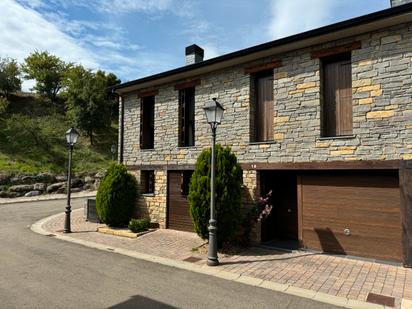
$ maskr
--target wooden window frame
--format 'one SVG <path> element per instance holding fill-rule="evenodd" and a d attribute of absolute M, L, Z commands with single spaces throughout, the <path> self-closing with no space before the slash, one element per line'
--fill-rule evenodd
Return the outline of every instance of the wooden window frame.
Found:
<path fill-rule="evenodd" d="M 251 120 L 253 121 L 251 133 L 251 142 L 263 143 L 266 142 L 273 142 L 274 130 L 273 116 L 274 112 L 274 96 L 273 87 L 274 73 L 273 69 L 270 70 L 260 71 L 254 74 L 251 74 L 251 85 L 253 85 L 253 90 L 251 93 L 252 98 L 251 99 L 253 106 L 251 110 Z M 272 88 L 271 86 L 272 101 L 271 99 L 272 104 L 268 111 L 259 111 L 259 80 L 263 78 L 268 78 L 268 77 L 272 79 Z M 265 116 L 265 121 L 269 122 L 265 125 L 258 125 L 261 121 L 262 115 Z M 269 128 L 266 134 L 261 132 L 261 130 L 264 131 L 264 128 Z M 262 135 L 266 135 L 266 138 L 259 137 Z"/>
<path fill-rule="evenodd" d="M 351 66 L 352 62 L 351 57 L 351 51 L 339 54 L 334 54 L 320 59 L 321 73 L 321 137 L 328 138 L 333 138 L 349 136 L 353 136 L 353 117 L 352 94 L 352 73 Z M 350 102 L 345 103 L 344 88 L 338 83 L 345 83 L 345 81 L 340 80 L 328 83 L 326 75 L 326 66 L 335 64 L 349 65 L 350 69 L 349 75 L 350 79 L 346 82 L 350 85 L 350 89 L 345 92 L 350 93 Z M 335 93 L 338 92 L 338 95 L 335 96 L 333 105 L 330 103 L 333 97 L 327 98 L 327 89 L 334 83 L 336 84 Z M 332 112 L 334 119 L 333 124 L 328 117 Z M 336 73 L 340 78 L 342 75 L 342 71 L 337 71 Z M 330 94 L 333 90 L 329 90 Z M 345 106 L 346 103 L 350 106 Z"/>
<path fill-rule="evenodd" d="M 154 194 L 155 192 L 155 179 L 154 170 L 141 170 L 140 173 L 140 179 L 141 193 L 144 194 Z"/>
<path fill-rule="evenodd" d="M 147 96 L 141 97 L 140 106 L 140 149 L 154 149 L 154 120 L 155 96 Z"/>
<path fill-rule="evenodd" d="M 178 147 L 191 147 L 195 146 L 195 87 L 189 87 L 185 88 L 179 89 L 179 95 L 178 99 L 179 109 L 179 121 L 178 125 L 179 127 L 178 138 Z M 193 105 L 190 110 L 189 104 Z M 189 130 L 192 130 L 191 136 Z M 189 115 L 191 109 L 192 113 Z"/>

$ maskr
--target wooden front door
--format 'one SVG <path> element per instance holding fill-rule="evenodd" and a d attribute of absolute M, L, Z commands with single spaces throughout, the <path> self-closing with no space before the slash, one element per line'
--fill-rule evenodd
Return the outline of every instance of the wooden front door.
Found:
<path fill-rule="evenodd" d="M 187 192 L 190 171 L 168 171 L 168 195 L 167 228 L 172 229 L 193 232 L 194 228 L 192 222 L 189 212 L 189 205 L 187 199 Z"/>
<path fill-rule="evenodd" d="M 270 202 L 273 206 L 271 214 L 262 223 L 262 241 L 277 240 L 298 240 L 297 197 L 297 178 L 296 173 L 292 172 L 270 171 L 262 172 L 262 188 L 261 195 L 263 196 L 271 190 L 272 190 L 272 195 L 270 199 Z"/>
<path fill-rule="evenodd" d="M 321 172 L 302 175 L 302 200 L 303 244 L 307 248 L 319 249 L 326 252 L 334 252 L 351 255 L 400 261 L 401 257 L 400 193 L 397 172 L 369 171 L 354 172 L 346 171 Z"/>

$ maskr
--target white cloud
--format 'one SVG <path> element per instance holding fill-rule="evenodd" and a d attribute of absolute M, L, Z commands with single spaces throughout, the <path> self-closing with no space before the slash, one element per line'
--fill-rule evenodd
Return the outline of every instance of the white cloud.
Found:
<path fill-rule="evenodd" d="M 0 3 L 0 10 L 2 14 L 0 21 L 0 41 L 2 44 L 0 51 L 0 57 L 11 57 L 21 61 L 30 53 L 36 50 L 46 50 L 61 57 L 63 60 L 81 63 L 89 67 L 97 67 L 98 65 L 93 56 L 89 51 L 80 46 L 69 36 L 60 31 L 57 27 L 45 20 L 41 15 L 34 11 L 23 7 L 11 0 L 2 0 Z"/>
<path fill-rule="evenodd" d="M 268 28 L 269 35 L 273 39 L 275 39 L 302 32 L 308 30 L 327 24 L 331 17 L 331 14 L 337 0 L 272 0 L 271 9 L 271 21 Z"/>
<path fill-rule="evenodd" d="M 3 16 L 0 20 L 0 40 L 1 44 L 0 57 L 11 57 L 22 63 L 29 54 L 37 50 L 50 52 L 65 61 L 79 63 L 90 69 L 101 69 L 113 72 L 123 79 L 132 79 L 170 69 L 176 62 L 174 58 L 164 54 L 144 53 L 139 45 L 128 43 L 122 35 L 122 29 L 110 24 L 105 25 L 86 21 L 70 21 L 65 19 L 63 14 L 58 14 L 53 18 L 45 13 L 44 16 L 29 7 L 28 2 L 34 5 L 35 1 L 31 0 L 26 1 L 26 7 L 12 0 L 0 0 L 0 10 Z M 87 30 L 102 29 L 110 28 L 115 38 L 102 36 L 92 34 Z M 26 91 L 33 87 L 35 81 L 24 81 L 22 89 Z M 125 51 L 136 53 L 126 57 Z M 60 15 L 60 22 L 55 22 Z"/>

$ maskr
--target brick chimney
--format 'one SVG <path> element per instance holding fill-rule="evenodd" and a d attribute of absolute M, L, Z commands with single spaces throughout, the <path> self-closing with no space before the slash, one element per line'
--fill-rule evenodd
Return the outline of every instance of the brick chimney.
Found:
<path fill-rule="evenodd" d="M 408 3 L 412 3 L 412 0 L 391 0 L 391 7 L 394 7 L 406 4 Z"/>
<path fill-rule="evenodd" d="M 187 47 L 186 47 L 185 51 L 186 59 L 186 65 L 189 65 L 203 61 L 204 55 L 204 51 L 202 48 L 195 44 L 194 44 Z"/>

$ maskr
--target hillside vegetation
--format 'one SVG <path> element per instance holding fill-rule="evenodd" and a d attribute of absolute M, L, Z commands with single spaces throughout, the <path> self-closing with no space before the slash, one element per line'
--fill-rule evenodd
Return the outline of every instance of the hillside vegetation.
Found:
<path fill-rule="evenodd" d="M 109 91 L 110 87 L 120 83 L 116 75 L 99 70 L 95 71 L 86 68 L 79 64 L 64 61 L 57 56 L 51 54 L 46 51 L 35 51 L 27 56 L 23 63 L 18 63 L 15 59 L 7 58 L 0 58 L 0 174 L 23 173 L 56 172 L 67 172 L 68 150 L 64 133 L 71 127 L 75 127 L 81 134 L 74 149 L 73 158 L 73 172 L 93 172 L 106 169 L 111 161 L 111 146 L 117 143 L 117 133 L 118 105 L 115 96 Z M 21 93 L 21 87 L 23 79 L 36 81 L 30 93 Z"/>
<path fill-rule="evenodd" d="M 52 172 L 65 173 L 67 166 L 67 144 L 65 138 L 65 133 L 73 124 L 73 120 L 65 113 L 64 109 L 53 106 L 50 101 L 37 94 L 11 94 L 8 98 L 8 104 L 6 112 L 0 115 L 0 173 L 25 173 Z M 117 124 L 112 122 L 111 126 L 97 129 L 93 132 L 93 145 L 90 144 L 90 137 L 82 134 L 74 148 L 73 157 L 73 170 L 76 172 L 105 170 L 111 161 L 111 145 L 117 143 Z"/>

